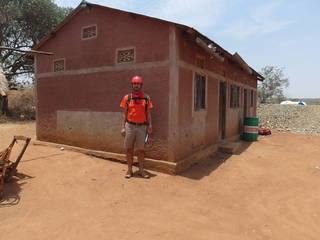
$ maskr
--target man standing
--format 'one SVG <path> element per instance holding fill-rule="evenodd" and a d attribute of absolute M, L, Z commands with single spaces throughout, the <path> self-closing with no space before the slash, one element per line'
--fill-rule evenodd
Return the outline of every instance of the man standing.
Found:
<path fill-rule="evenodd" d="M 121 135 L 125 137 L 124 142 L 124 147 L 126 150 L 126 155 L 128 167 L 128 170 L 125 176 L 126 178 L 130 178 L 133 174 L 132 167 L 133 163 L 134 149 L 136 149 L 138 158 L 139 166 L 139 175 L 144 178 L 149 178 L 149 174 L 144 170 L 144 164 L 145 152 L 144 150 L 145 140 L 147 140 L 147 133 L 149 136 L 152 132 L 151 108 L 154 108 L 150 97 L 142 91 L 143 80 L 140 76 L 136 76 L 131 79 L 131 83 L 133 91 L 122 98 L 120 106 L 123 110 L 123 115 L 122 124 Z"/>

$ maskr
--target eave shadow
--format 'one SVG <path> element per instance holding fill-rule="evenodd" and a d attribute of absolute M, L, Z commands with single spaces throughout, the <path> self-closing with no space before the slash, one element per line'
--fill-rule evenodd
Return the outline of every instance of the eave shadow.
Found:
<path fill-rule="evenodd" d="M 239 155 L 241 154 L 249 148 L 252 143 L 250 142 L 241 141 L 241 145 L 239 147 L 233 154 L 220 152 L 219 151 L 217 152 L 213 155 L 195 164 L 185 171 L 177 175 L 195 180 L 201 180 L 203 177 L 211 175 L 216 169 L 224 163 L 233 155 Z"/>

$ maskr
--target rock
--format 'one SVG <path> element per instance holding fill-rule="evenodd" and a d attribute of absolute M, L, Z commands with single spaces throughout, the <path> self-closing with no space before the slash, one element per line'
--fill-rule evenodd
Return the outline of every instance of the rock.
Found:
<path fill-rule="evenodd" d="M 293 105 L 267 104 L 260 104 L 257 108 L 257 116 L 259 119 L 259 127 L 269 128 L 276 129 L 280 132 L 285 131 L 289 131 L 295 133 L 315 135 L 320 135 L 320 105 L 297 106 Z"/>

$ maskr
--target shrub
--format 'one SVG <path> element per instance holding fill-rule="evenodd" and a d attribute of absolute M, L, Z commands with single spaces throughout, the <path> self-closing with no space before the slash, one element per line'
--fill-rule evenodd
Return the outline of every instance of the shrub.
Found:
<path fill-rule="evenodd" d="M 33 88 L 24 88 L 26 89 L 12 90 L 11 90 L 7 92 L 8 98 L 9 117 L 14 118 L 12 119 L 27 120 L 34 120 L 36 115 L 35 98 L 35 92 Z"/>

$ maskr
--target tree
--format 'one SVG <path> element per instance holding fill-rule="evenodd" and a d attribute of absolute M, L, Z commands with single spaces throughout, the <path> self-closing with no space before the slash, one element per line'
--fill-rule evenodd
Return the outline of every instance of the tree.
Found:
<path fill-rule="evenodd" d="M 7 89 L 7 81 L 4 74 L 3 73 L 1 66 L 0 67 L 0 94 L 1 96 L 1 91 L 5 92 Z"/>
<path fill-rule="evenodd" d="M 32 48 L 42 37 L 51 32 L 54 27 L 65 18 L 65 16 L 72 10 L 69 8 L 62 8 L 58 6 L 51 0 L 29 0 L 25 1 L 17 0 L 1 0 L 0 15 L 0 45 L 3 46 L 27 50 Z M 3 69 L 9 82 L 16 80 L 18 76 L 25 74 L 31 74 L 34 72 L 33 65 L 33 59 L 21 53 L 10 50 L 0 50 L 0 62 L 3 66 Z"/>
<path fill-rule="evenodd" d="M 267 66 L 263 68 L 262 68 L 260 72 L 261 75 L 265 78 L 264 81 L 258 84 L 258 96 L 260 103 L 280 102 L 281 101 L 285 99 L 284 93 L 284 89 L 288 87 L 289 85 L 289 79 L 284 75 L 283 68 L 281 68 L 274 66 Z"/>

